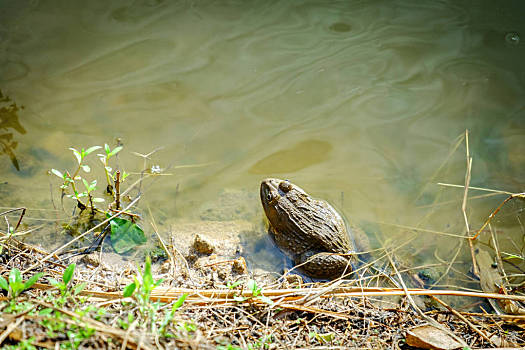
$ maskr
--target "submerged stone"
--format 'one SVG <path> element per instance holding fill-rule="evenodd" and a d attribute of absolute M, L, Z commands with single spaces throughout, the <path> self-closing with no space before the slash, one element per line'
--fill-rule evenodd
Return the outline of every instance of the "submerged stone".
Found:
<path fill-rule="evenodd" d="M 351 29 L 351 25 L 343 22 L 337 22 L 330 25 L 329 29 L 332 31 L 341 33 L 344 32 L 349 32 Z"/>

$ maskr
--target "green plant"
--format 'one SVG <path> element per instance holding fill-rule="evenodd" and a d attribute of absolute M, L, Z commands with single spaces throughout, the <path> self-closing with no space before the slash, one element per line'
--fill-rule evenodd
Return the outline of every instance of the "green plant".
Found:
<path fill-rule="evenodd" d="M 64 191 L 71 187 L 73 193 L 66 196 L 76 198 L 79 208 L 86 208 L 88 203 L 83 203 L 80 198 L 83 197 L 88 197 L 93 210 L 94 208 L 92 204 L 93 202 L 90 192 L 95 189 L 94 187 L 86 185 L 86 191 L 80 193 L 77 189 L 76 181 L 78 180 L 87 183 L 80 175 L 80 171 L 82 170 L 86 173 L 90 173 L 91 169 L 89 165 L 85 164 L 85 160 L 88 155 L 101 148 L 100 146 L 93 146 L 86 150 L 83 148 L 79 151 L 74 148 L 70 148 L 72 151 L 77 161 L 77 167 L 72 176 L 67 170 L 63 173 L 56 169 L 51 169 L 51 172 L 63 180 L 63 183 L 60 188 Z M 98 198 L 94 201 L 104 201 L 102 198 Z M 87 191 L 89 186 L 91 191 Z M 96 180 L 95 185 L 96 187 Z"/>
<path fill-rule="evenodd" d="M 270 305 L 273 305 L 273 301 L 267 297 L 262 294 L 262 290 L 257 284 L 255 280 L 251 279 L 246 282 L 246 286 L 249 291 L 251 291 L 251 296 L 249 297 L 234 295 L 233 299 L 238 302 L 243 302 L 249 299 L 257 299 L 261 301 Z M 228 288 L 233 289 L 243 282 L 238 281 L 232 284 L 227 283 Z"/>
<path fill-rule="evenodd" d="M 197 326 L 194 322 L 190 321 L 184 321 L 182 322 L 176 326 L 177 335 L 180 337 L 185 338 L 190 338 L 192 334 L 192 333 L 196 332 L 198 327 Z"/>
<path fill-rule="evenodd" d="M 147 255 L 144 268 L 142 274 L 139 267 L 139 276 L 134 276 L 134 282 L 126 286 L 123 292 L 123 297 L 129 297 L 134 295 L 141 305 L 147 305 L 150 301 L 150 297 L 152 290 L 163 282 L 163 279 L 160 279 L 154 282 L 153 276 L 151 270 L 151 259 Z"/>
<path fill-rule="evenodd" d="M 226 344 L 228 345 L 218 345 L 216 349 L 219 350 L 242 350 L 242 348 L 240 347 L 235 346 L 231 344 Z"/>
<path fill-rule="evenodd" d="M 118 146 L 111 150 L 107 143 L 104 147 L 105 154 L 97 154 L 104 167 L 107 184 L 106 192 L 109 194 L 113 194 L 113 186 L 111 180 L 115 181 L 115 175 L 110 175 L 113 169 L 109 165 L 109 159 L 114 156 L 124 148 L 122 146 Z M 124 172 L 123 180 L 129 175 Z"/>
<path fill-rule="evenodd" d="M 309 338 L 312 340 L 316 339 L 319 343 L 323 344 L 327 343 L 331 343 L 333 342 L 335 338 L 335 334 L 330 332 L 328 333 L 324 333 L 322 334 L 314 331 L 310 331 L 312 332 L 309 332 Z"/>
<path fill-rule="evenodd" d="M 182 295 L 181 295 L 173 305 L 170 311 L 171 312 L 166 313 L 164 320 L 161 323 L 159 327 L 159 332 L 162 336 L 167 337 L 174 336 L 168 332 L 167 331 L 167 326 L 170 324 L 174 317 L 176 312 L 183 304 L 188 294 L 186 293 Z"/>
<path fill-rule="evenodd" d="M 36 281 L 44 274 L 41 272 L 36 274 L 24 282 L 23 282 L 21 273 L 17 268 L 12 268 L 9 274 L 8 282 L 0 275 L 0 287 L 8 292 L 8 298 L 14 299 L 20 295 L 23 291 L 28 289 L 32 287 Z"/>
<path fill-rule="evenodd" d="M 159 334 L 164 337 L 170 337 L 175 336 L 168 332 L 168 327 L 174 318 L 177 311 L 183 304 L 188 294 L 183 294 L 174 303 L 171 308 L 157 326 L 160 314 L 159 310 L 163 304 L 159 302 L 155 302 L 151 300 L 151 291 L 162 283 L 162 279 L 155 281 L 151 271 L 151 259 L 147 255 L 145 263 L 144 270 L 141 272 L 139 267 L 138 276 L 134 276 L 134 281 L 125 287 L 123 291 L 123 297 L 127 298 L 132 296 L 137 305 L 141 319 L 149 323 L 152 332 L 158 331 Z M 134 320 L 133 314 L 128 314 L 128 321 L 119 320 L 119 325 L 126 330 Z M 195 331 L 196 329 L 194 324 L 185 323 L 182 328 L 187 332 Z"/>
<path fill-rule="evenodd" d="M 85 288 L 86 284 L 84 283 L 79 284 L 73 288 L 70 286 L 70 282 L 72 281 L 76 265 L 77 264 L 71 263 L 64 271 L 62 277 L 62 281 L 58 281 L 52 277 L 48 277 L 49 283 L 55 287 L 60 291 L 61 297 L 53 300 L 59 305 L 63 305 L 67 299 L 71 294 L 76 295 L 82 291 Z"/>
<path fill-rule="evenodd" d="M 227 287 L 232 290 L 235 289 L 235 288 L 243 283 L 243 281 L 237 281 L 233 283 L 232 283 L 228 281 L 227 283 Z"/>
<path fill-rule="evenodd" d="M 273 343 L 274 339 L 273 335 L 268 335 L 261 337 L 259 340 L 254 343 L 250 344 L 248 344 L 248 348 L 249 350 L 262 349 L 269 349 L 271 344 Z"/>
<path fill-rule="evenodd" d="M 134 276 L 134 282 L 128 285 L 124 288 L 123 295 L 125 298 L 133 296 L 137 304 L 141 316 L 144 320 L 149 321 L 153 332 L 157 318 L 157 311 L 161 305 L 159 302 L 152 302 L 150 299 L 151 293 L 156 287 L 162 283 L 163 279 L 161 279 L 154 281 L 151 269 L 151 259 L 147 256 L 143 272 L 141 273 L 139 267 L 139 276 Z"/>
<path fill-rule="evenodd" d="M 128 313 L 127 316 L 127 321 L 125 321 L 119 318 L 117 321 L 119 325 L 122 329 L 127 330 L 131 324 L 132 324 L 135 319 L 133 313 Z"/>
<path fill-rule="evenodd" d="M 95 333 L 95 329 L 90 327 L 85 324 L 79 324 L 71 327 L 71 329 L 67 330 L 66 333 L 70 343 L 65 345 L 71 345 L 65 348 L 77 349 L 83 341 L 92 337 Z"/>
<path fill-rule="evenodd" d="M 34 336 L 27 339 L 20 340 L 16 345 L 6 345 L 1 348 L 8 350 L 6 349 L 12 350 L 10 349 L 17 350 L 34 350 L 38 349 L 32 344 L 36 340 Z"/>
<path fill-rule="evenodd" d="M 57 310 L 50 308 L 45 308 L 39 311 L 40 318 L 42 318 L 39 323 L 45 328 L 48 337 L 53 338 L 67 336 L 68 341 L 60 343 L 60 349 L 78 349 L 82 342 L 92 337 L 95 332 L 95 330 L 79 318 L 73 317 L 74 323 L 70 321 L 68 316 Z M 80 318 L 86 313 L 86 309 L 82 312 L 76 312 Z"/>
<path fill-rule="evenodd" d="M 15 313 L 22 312 L 34 307 L 30 302 L 20 302 L 16 299 L 22 292 L 32 287 L 36 281 L 44 274 L 41 272 L 36 274 L 24 282 L 22 278 L 21 272 L 15 268 L 11 268 L 7 282 L 1 275 L 0 278 L 0 288 L 7 291 L 8 295 L 8 301 L 7 305 L 3 311 L 9 313 Z"/>
<path fill-rule="evenodd" d="M 43 318 L 39 323 L 46 328 L 46 333 L 50 338 L 54 338 L 63 333 L 67 326 L 63 318 L 63 314 L 50 308 L 45 308 L 39 312 L 39 316 Z"/>
<path fill-rule="evenodd" d="M 77 226 L 81 226 L 82 221 L 80 218 L 83 211 L 90 208 L 91 215 L 88 219 L 88 225 L 93 226 L 95 222 L 95 213 L 99 213 L 106 214 L 97 218 L 98 222 L 112 216 L 116 210 L 120 210 L 120 185 L 129 175 L 125 172 L 116 171 L 111 175 L 112 169 L 109 165 L 110 159 L 116 156 L 124 147 L 118 146 L 112 150 L 106 143 L 104 147 L 98 146 L 93 146 L 86 149 L 82 148 L 78 150 L 74 148 L 70 148 L 76 160 L 77 164 L 72 176 L 68 169 L 63 172 L 56 169 L 51 169 L 51 173 L 62 179 L 61 188 L 63 195 L 76 200 L 80 213 L 75 223 L 65 226 L 67 230 L 76 231 Z M 114 249 L 119 253 L 124 253 L 141 244 L 146 243 L 146 238 L 142 229 L 134 221 L 137 216 L 131 213 L 126 212 L 110 220 L 111 232 L 111 242 Z M 97 154 L 103 166 L 105 177 L 107 182 L 106 193 L 112 196 L 112 203 L 110 203 L 106 210 L 102 210 L 96 207 L 96 203 L 104 202 L 104 199 L 95 195 L 98 183 L 97 179 L 89 180 L 84 177 L 91 172 L 91 168 L 86 163 L 87 156 L 100 149 L 104 149 L 104 154 Z M 83 183 L 84 191 L 79 191 L 79 183 Z"/>

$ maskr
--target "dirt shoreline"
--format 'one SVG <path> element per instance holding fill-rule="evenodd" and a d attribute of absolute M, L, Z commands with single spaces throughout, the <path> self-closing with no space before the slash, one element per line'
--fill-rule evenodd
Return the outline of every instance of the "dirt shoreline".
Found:
<path fill-rule="evenodd" d="M 247 222 L 202 222 L 199 231 L 195 223 L 184 223 L 174 229 L 172 237 L 180 237 L 178 242 L 165 242 L 169 259 L 153 268 L 152 281 L 162 280 L 161 284 L 152 291 L 147 301 L 139 298 L 137 292 L 130 298 L 116 299 L 138 275 L 139 287 L 145 280 L 144 264 L 138 269 L 132 262 L 119 265 L 107 254 L 96 253 L 75 258 L 77 269 L 68 289 L 72 292 L 60 303 L 62 293 L 45 282 L 49 276 L 61 281 L 68 262 L 49 261 L 24 276 L 24 281 L 37 271 L 45 271 L 45 277 L 17 298 L 14 309 L 8 296 L 1 297 L 0 331 L 2 346 L 8 346 L 52 348 L 58 345 L 65 348 L 112 348 L 255 349 L 312 348 L 316 349 L 359 348 L 407 348 L 430 337 L 427 333 L 438 325 L 446 329 L 436 338 L 451 348 L 515 347 L 524 345 L 523 317 L 507 318 L 495 315 L 469 315 L 463 312 L 461 319 L 456 313 L 436 304 L 431 305 L 429 297 L 421 300 L 431 306 L 424 314 L 416 312 L 408 297 L 346 296 L 340 292 L 346 288 L 366 288 L 368 281 L 358 276 L 343 282 L 306 284 L 294 273 L 282 278 L 275 272 L 247 266 L 242 255 L 247 253 L 239 234 L 254 229 Z M 14 267 L 23 270 L 45 257 L 43 250 L 12 240 L 5 243 L 2 255 L 2 274 L 7 280 L 8 271 Z M 186 294 L 183 304 L 172 312 L 170 321 L 165 322 L 181 294 Z M 85 287 L 76 296 L 73 291 L 83 282 Z M 182 287 L 187 293 L 172 294 Z M 434 326 L 424 326 L 434 321 Z"/>

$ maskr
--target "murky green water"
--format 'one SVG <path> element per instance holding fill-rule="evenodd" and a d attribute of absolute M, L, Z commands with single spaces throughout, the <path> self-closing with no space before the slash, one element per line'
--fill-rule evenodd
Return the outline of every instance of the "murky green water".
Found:
<path fill-rule="evenodd" d="M 118 163 L 129 172 L 139 172 L 145 163 L 131 152 L 146 154 L 160 147 L 147 163 L 148 168 L 157 164 L 169 175 L 144 182 L 141 209 L 150 208 L 165 232 L 170 224 L 182 218 L 228 218 L 228 214 L 217 214 L 217 208 L 229 208 L 219 197 L 232 196 L 243 209 L 232 215 L 260 223 L 262 216 L 257 195 L 260 179 L 270 176 L 290 179 L 308 191 L 335 204 L 349 218 L 378 233 L 378 241 L 399 240 L 407 235 L 395 227 L 384 223 L 423 227 L 430 230 L 462 233 L 465 224 L 461 213 L 462 189 L 438 187 L 437 182 L 463 184 L 466 166 L 464 142 L 449 156 L 460 136 L 469 128 L 470 151 L 473 157 L 471 185 L 517 192 L 523 191 L 525 160 L 525 4 L 519 1 L 50 1 L 0 1 L 0 90 L 25 109 L 17 111 L 19 126 L 0 124 L 0 134 L 12 134 L 0 140 L 0 207 L 25 206 L 37 209 L 51 209 L 50 182 L 57 192 L 57 179 L 45 173 L 49 168 L 73 168 L 75 162 L 68 148 L 110 143 L 119 137 L 125 146 Z M 449 237 L 420 233 L 415 254 L 449 257 L 458 243 Z M 505 196 L 473 200 L 469 204 L 469 219 L 477 229 L 489 213 Z M 515 207 L 508 215 L 513 223 L 506 233 L 521 235 Z M 27 220 L 42 215 L 30 210 Z M 66 215 L 48 211 L 47 218 Z M 8 155 L 12 150 L 20 170 Z M 183 165 L 201 165 L 193 168 L 176 168 Z"/>

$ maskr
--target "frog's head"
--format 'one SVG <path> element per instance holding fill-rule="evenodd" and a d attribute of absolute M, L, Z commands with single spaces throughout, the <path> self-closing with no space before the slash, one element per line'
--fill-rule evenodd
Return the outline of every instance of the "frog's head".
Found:
<path fill-rule="evenodd" d="M 294 195 L 300 195 L 305 194 L 303 190 L 290 182 L 291 181 L 272 178 L 268 178 L 261 182 L 260 191 L 261 202 L 268 219 L 272 225 L 276 225 L 277 221 L 281 220 L 288 215 L 283 215 L 292 204 L 289 200 L 293 200 Z"/>

